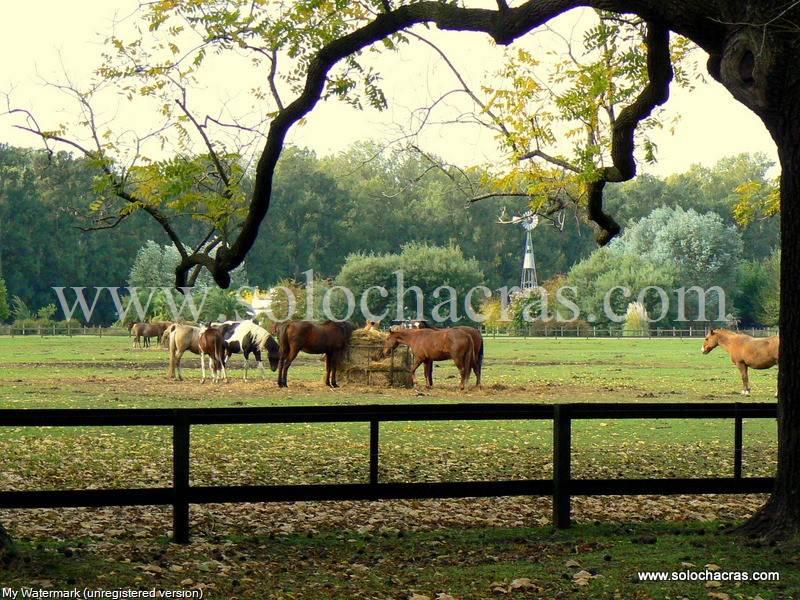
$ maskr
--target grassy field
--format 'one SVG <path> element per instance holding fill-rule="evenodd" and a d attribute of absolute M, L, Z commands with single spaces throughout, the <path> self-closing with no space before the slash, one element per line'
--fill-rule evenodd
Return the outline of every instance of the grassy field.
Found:
<path fill-rule="evenodd" d="M 404 598 L 446 592 L 460 598 L 492 597 L 492 582 L 514 596 L 549 599 L 563 592 L 581 597 L 706 598 L 709 591 L 740 597 L 784 598 L 800 581 L 790 553 L 744 546 L 735 536 L 718 534 L 719 524 L 744 518 L 762 503 L 763 497 L 578 498 L 573 505 L 578 527 L 568 532 L 553 532 L 549 526 L 549 498 L 522 498 L 446 501 L 205 506 L 192 508 L 196 545 L 178 549 L 164 542 L 171 522 L 167 510 L 150 508 L 46 511 L 0 511 L 0 518 L 22 542 L 21 558 L 0 573 L 0 580 L 20 584 L 39 578 L 59 587 L 70 583 L 177 586 L 209 585 L 212 598 L 260 598 L 262 586 L 274 597 Z M 487 339 L 483 389 L 460 392 L 452 365 L 436 366 L 434 390 L 385 390 L 353 385 L 330 391 L 321 384 L 322 365 L 315 357 L 303 357 L 291 369 L 289 390 L 277 389 L 274 374 L 245 383 L 235 367 L 231 384 L 200 384 L 196 358 L 186 362 L 184 383 L 167 381 L 165 351 L 131 350 L 128 338 L 96 337 L 0 338 L 0 408 L 252 406 L 413 402 L 576 402 L 741 401 L 739 374 L 722 351 L 700 355 L 700 340 L 661 339 L 599 340 L 567 339 Z M 0 489 L 35 489 L 160 486 L 171 482 L 170 431 L 163 428 L 0 428 Z M 367 474 L 368 431 L 363 424 L 299 425 L 269 426 L 205 426 L 192 429 L 192 483 L 196 485 L 365 481 Z M 550 422 L 490 421 L 471 423 L 390 423 L 381 428 L 381 480 L 416 481 L 550 477 L 552 435 Z M 677 477 L 730 475 L 732 467 L 732 422 L 717 420 L 576 422 L 573 438 L 576 477 Z M 707 590 L 700 584 L 655 585 L 631 580 L 637 569 L 679 569 L 682 562 L 740 570 L 779 570 L 786 576 L 780 584 Z M 745 475 L 771 475 L 774 469 L 775 424 L 767 419 L 745 422 Z M 752 401 L 774 401 L 776 370 L 751 374 Z M 572 558 L 600 575 L 583 586 L 573 580 L 575 568 L 564 566 Z M 512 579 L 529 578 L 532 586 L 507 589 Z"/>

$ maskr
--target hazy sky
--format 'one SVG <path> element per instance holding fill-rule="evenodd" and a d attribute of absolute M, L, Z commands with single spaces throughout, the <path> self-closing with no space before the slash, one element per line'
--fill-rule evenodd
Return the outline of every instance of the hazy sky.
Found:
<path fill-rule="evenodd" d="M 76 81 L 85 80 L 98 64 L 105 37 L 114 18 L 129 14 L 138 2 L 131 0 L 31 0 L 4 3 L 0 32 L 0 92 L 11 91 L 15 104 L 33 108 L 46 128 L 74 119 L 72 113 L 64 113 L 64 98 L 41 84 L 41 79 L 58 80 L 61 63 Z M 416 45 L 397 54 L 375 55 L 373 62 L 384 76 L 383 86 L 390 103 L 390 110 L 361 112 L 338 103 L 320 103 L 304 126 L 294 128 L 289 141 L 311 147 L 321 154 L 335 152 L 362 138 L 393 139 L 408 124 L 410 111 L 455 85 L 451 73 L 430 49 Z M 640 170 L 663 175 L 684 170 L 693 163 L 713 164 L 718 158 L 735 153 L 762 151 L 775 158 L 774 144 L 757 118 L 731 98 L 721 86 L 710 80 L 690 92 L 673 87 L 668 116 L 682 116 L 674 135 L 665 130 L 654 135 L 660 152 L 657 166 L 642 166 Z M 461 165 L 489 161 L 498 156 L 493 137 L 478 128 L 461 125 L 431 127 L 420 140 L 425 148 Z M 500 66 L 501 49 L 493 47 L 486 36 L 418 30 L 444 48 L 475 88 Z M 258 74 L 244 68 L 237 72 L 221 66 L 206 79 L 201 101 L 216 102 L 222 99 L 236 105 L 248 89 L 260 83 Z M 133 128 L 140 122 L 153 123 L 151 116 L 117 98 L 105 105 L 105 117 L 113 122 L 116 129 Z M 11 128 L 12 119 L 0 115 L 0 142 L 34 146 L 34 138 Z M 558 48 L 552 36 L 542 35 L 527 43 L 539 44 L 542 50 Z M 455 100 L 446 105 L 443 115 L 459 113 L 465 106 Z M 567 32 L 582 17 L 573 14 L 560 22 Z"/>

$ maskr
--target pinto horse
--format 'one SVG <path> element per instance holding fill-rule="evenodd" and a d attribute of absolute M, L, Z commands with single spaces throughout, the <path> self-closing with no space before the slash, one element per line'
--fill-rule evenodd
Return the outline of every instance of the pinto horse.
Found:
<path fill-rule="evenodd" d="M 266 351 L 271 370 L 276 372 L 280 356 L 280 349 L 278 344 L 269 332 L 251 320 L 238 322 L 229 321 L 219 324 L 225 343 L 226 354 L 225 358 L 226 364 L 231 355 L 237 353 L 242 353 L 244 358 L 244 380 L 247 381 L 250 354 L 254 355 L 259 369 L 264 371 L 264 366 L 262 360 L 262 352 Z"/>
<path fill-rule="evenodd" d="M 424 370 L 427 387 L 432 387 L 433 383 L 432 376 L 433 362 L 452 359 L 461 374 L 460 389 L 464 389 L 476 359 L 473 339 L 472 335 L 463 328 L 440 329 L 425 328 L 419 329 L 403 329 L 399 328 L 391 331 L 384 344 L 383 351 L 383 356 L 388 356 L 398 345 L 403 344 L 409 346 L 415 358 L 411 371 L 413 385 L 416 385 L 415 372 L 420 364 L 424 364 Z"/>
<path fill-rule="evenodd" d="M 755 338 L 748 335 L 737 333 L 724 329 L 711 329 L 705 338 L 702 348 L 703 354 L 707 354 L 718 346 L 724 347 L 732 361 L 739 369 L 742 377 L 743 387 L 741 394 L 749 396 L 750 392 L 748 373 L 748 368 L 759 369 L 768 369 L 777 364 L 779 357 L 779 335 L 763 338 Z"/>
<path fill-rule="evenodd" d="M 278 387 L 288 387 L 288 368 L 301 350 L 311 354 L 324 354 L 326 366 L 326 384 L 330 387 L 338 387 L 336 380 L 336 374 L 338 366 L 350 342 L 352 333 L 355 328 L 354 324 L 348 321 L 328 321 L 318 324 L 308 321 L 289 321 L 281 324 L 276 327 L 280 345 L 280 357 L 278 367 Z"/>

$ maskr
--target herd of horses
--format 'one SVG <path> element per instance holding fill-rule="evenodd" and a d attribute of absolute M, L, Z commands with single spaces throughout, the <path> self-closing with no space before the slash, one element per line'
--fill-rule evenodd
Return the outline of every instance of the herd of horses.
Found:
<path fill-rule="evenodd" d="M 226 366 L 231 355 L 242 353 L 244 360 L 244 379 L 247 380 L 250 355 L 254 357 L 259 370 L 265 368 L 261 357 L 266 354 L 271 370 L 278 371 L 278 387 L 288 387 L 288 370 L 300 352 L 323 355 L 325 360 L 325 384 L 330 387 L 338 387 L 337 371 L 350 344 L 355 325 L 348 321 L 327 321 L 320 323 L 297 320 L 274 324 L 270 332 L 251 320 L 197 325 L 161 322 L 132 324 L 128 329 L 134 338 L 133 348 L 149 347 L 151 338 L 155 337 L 168 348 L 169 356 L 168 376 L 173 379 L 182 380 L 181 360 L 184 354 L 190 352 L 200 356 L 202 382 L 206 381 L 206 363 L 210 371 L 213 382 L 228 381 Z M 433 362 L 453 359 L 461 377 L 460 389 L 465 389 L 471 373 L 475 374 L 476 386 L 480 387 L 484 349 L 482 335 L 478 329 L 466 326 L 438 328 L 417 324 L 413 329 L 391 328 L 382 349 L 372 358 L 377 359 L 389 356 L 399 344 L 407 345 L 415 358 L 411 371 L 412 384 L 416 385 L 415 372 L 423 364 L 427 387 L 433 386 Z M 366 328 L 375 328 L 378 324 L 370 321 Z"/>
<path fill-rule="evenodd" d="M 181 360 L 186 351 L 200 355 L 202 382 L 206 380 L 206 360 L 214 382 L 228 380 L 226 366 L 232 354 L 242 354 L 244 359 L 244 378 L 247 382 L 250 355 L 254 356 L 259 369 L 264 371 L 262 356 L 266 354 L 271 370 L 278 371 L 278 387 L 288 387 L 288 370 L 300 352 L 325 356 L 325 384 L 330 387 L 338 387 L 337 370 L 349 346 L 355 325 L 348 321 L 327 321 L 320 323 L 297 320 L 274 324 L 269 332 L 252 320 L 215 323 L 206 326 L 161 322 L 131 324 L 128 329 L 134 338 L 133 347 L 149 347 L 151 338 L 156 338 L 169 349 L 169 377 L 182 380 Z M 378 359 L 389 356 L 399 345 L 408 346 L 414 358 L 411 370 L 412 385 L 416 386 L 415 371 L 423 364 L 426 387 L 433 387 L 433 362 L 452 359 L 460 374 L 460 389 L 466 389 L 470 375 L 474 373 L 477 387 L 481 387 L 481 375 L 484 353 L 484 343 L 480 330 L 469 326 L 456 326 L 448 328 L 431 327 L 422 321 L 409 328 L 391 327 L 382 349 L 371 358 Z M 703 340 L 702 353 L 707 354 L 718 346 L 724 348 L 741 373 L 744 395 L 750 396 L 748 369 L 767 369 L 777 365 L 779 356 L 779 336 L 758 338 L 725 329 L 711 329 Z M 366 329 L 377 328 L 378 322 L 367 322 Z"/>

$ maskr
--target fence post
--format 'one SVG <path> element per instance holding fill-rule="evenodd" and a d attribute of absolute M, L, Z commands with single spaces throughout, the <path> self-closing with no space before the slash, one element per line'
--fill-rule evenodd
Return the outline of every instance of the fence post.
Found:
<path fill-rule="evenodd" d="M 369 475 L 369 483 L 375 486 L 378 482 L 379 450 L 379 420 L 370 420 L 370 452 Z"/>
<path fill-rule="evenodd" d="M 570 527 L 571 513 L 570 483 L 571 471 L 571 421 L 568 405 L 558 404 L 554 406 L 553 441 L 553 482 L 554 486 L 553 499 L 553 520 L 555 528 L 564 529 Z"/>
<path fill-rule="evenodd" d="M 737 405 L 734 427 L 734 461 L 733 470 L 735 479 L 742 479 L 743 454 L 743 419 L 738 413 L 738 402 Z"/>
<path fill-rule="evenodd" d="M 190 424 L 179 420 L 176 415 L 176 420 L 173 426 L 173 490 L 174 494 L 173 507 L 173 543 L 187 544 L 189 540 L 189 505 L 188 501 L 190 442 Z"/>

